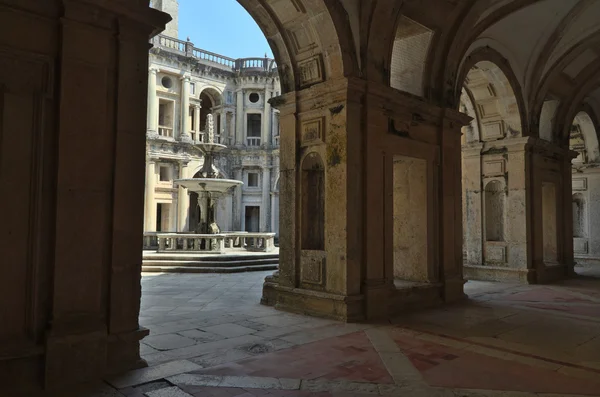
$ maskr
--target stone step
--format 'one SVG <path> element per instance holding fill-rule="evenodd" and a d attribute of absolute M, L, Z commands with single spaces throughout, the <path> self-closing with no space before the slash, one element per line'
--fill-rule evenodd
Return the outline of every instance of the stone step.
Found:
<path fill-rule="evenodd" d="M 142 264 L 142 272 L 178 273 L 237 273 L 255 271 L 263 271 L 278 270 L 278 264 L 257 265 L 249 266 L 221 267 L 208 267 L 186 266 L 173 265 L 171 266 L 151 266 Z"/>
<path fill-rule="evenodd" d="M 143 260 L 143 266 L 171 266 L 194 267 L 228 267 L 251 266 L 274 265 L 278 265 L 279 258 L 258 259 L 245 260 L 232 259 L 228 261 L 218 261 L 196 260 L 172 260 L 154 259 L 150 260 L 148 259 Z"/>
<path fill-rule="evenodd" d="M 271 254 L 249 254 L 251 255 L 237 254 L 230 255 L 226 254 L 206 254 L 190 253 L 172 254 L 164 253 L 158 254 L 152 251 L 152 253 L 143 253 L 143 260 L 162 261 L 166 260 L 175 261 L 185 261 L 208 262 L 223 262 L 240 261 L 273 259 L 278 260 L 279 258 L 279 253 Z"/>

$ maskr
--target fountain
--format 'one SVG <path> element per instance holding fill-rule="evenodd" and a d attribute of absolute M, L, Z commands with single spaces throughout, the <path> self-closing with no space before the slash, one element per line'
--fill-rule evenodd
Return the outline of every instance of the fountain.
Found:
<path fill-rule="evenodd" d="M 212 113 L 207 116 L 206 131 L 206 139 L 196 144 L 204 154 L 204 163 L 200 173 L 200 178 L 179 179 L 174 181 L 176 184 L 188 189 L 189 192 L 193 192 L 198 194 L 201 217 L 200 223 L 194 227 L 194 231 L 199 234 L 220 234 L 220 229 L 215 220 L 215 214 L 214 207 L 217 201 L 233 187 L 238 186 L 243 184 L 243 182 L 229 179 L 223 179 L 217 168 L 214 165 L 215 156 L 221 151 L 227 148 L 225 145 L 215 143 L 214 136 L 214 125 Z"/>

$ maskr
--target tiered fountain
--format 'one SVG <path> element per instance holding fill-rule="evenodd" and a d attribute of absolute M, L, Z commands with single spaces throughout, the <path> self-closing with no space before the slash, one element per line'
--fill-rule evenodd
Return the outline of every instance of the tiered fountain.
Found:
<path fill-rule="evenodd" d="M 204 155 L 204 163 L 200 173 L 200 178 L 181 179 L 173 181 L 177 184 L 188 189 L 189 192 L 197 193 L 199 198 L 199 204 L 201 211 L 201 220 L 199 225 L 190 226 L 197 234 L 216 234 L 220 233 L 220 229 L 215 220 L 215 203 L 231 188 L 236 186 L 243 185 L 242 181 L 227 179 L 223 179 L 217 168 L 214 165 L 215 156 L 227 147 L 221 144 L 215 143 L 214 136 L 214 128 L 213 117 L 210 113 L 207 117 L 207 134 L 202 138 L 202 142 L 196 143 Z"/>

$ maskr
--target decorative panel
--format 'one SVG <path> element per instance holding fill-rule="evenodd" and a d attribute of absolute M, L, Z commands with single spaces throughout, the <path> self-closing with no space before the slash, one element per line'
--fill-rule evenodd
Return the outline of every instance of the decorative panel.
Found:
<path fill-rule="evenodd" d="M 588 240 L 583 238 L 574 238 L 573 242 L 574 244 L 574 253 L 577 254 L 588 254 Z"/>
<path fill-rule="evenodd" d="M 306 146 L 314 144 L 320 144 L 325 143 L 324 130 L 324 126 L 325 122 L 324 118 L 319 118 L 318 119 L 314 119 L 302 123 L 301 134 L 301 145 Z"/>
<path fill-rule="evenodd" d="M 316 42 L 314 33 L 312 31 L 311 25 L 303 25 L 299 27 L 289 31 L 289 35 L 295 51 L 296 55 L 315 49 L 318 46 Z"/>
<path fill-rule="evenodd" d="M 325 273 L 326 253 L 323 251 L 317 251 L 303 250 L 301 254 L 301 282 L 316 285 L 325 285 Z"/>
<path fill-rule="evenodd" d="M 497 245 L 490 244 L 486 244 L 485 257 L 487 263 L 497 263 L 499 264 L 507 262 L 506 247 Z"/>
<path fill-rule="evenodd" d="M 493 140 L 501 139 L 505 137 L 505 130 L 504 125 L 502 121 L 498 121 L 496 122 L 486 123 L 482 125 L 482 140 L 486 141 Z"/>
<path fill-rule="evenodd" d="M 501 176 L 505 174 L 505 162 L 502 158 L 497 160 L 484 160 L 483 169 L 483 175 L 487 177 L 497 176 Z"/>
<path fill-rule="evenodd" d="M 321 53 L 306 60 L 302 61 L 298 63 L 298 67 L 300 72 L 300 86 L 305 87 L 314 84 L 319 83 L 324 81 L 324 76 L 322 56 Z"/>
<path fill-rule="evenodd" d="M 4 346 L 15 347 L 15 343 L 27 341 L 35 332 L 36 321 L 35 302 L 38 268 L 38 262 L 42 198 L 41 193 L 42 165 L 40 161 L 43 139 L 45 102 L 50 93 L 51 64 L 50 60 L 11 51 L 0 48 L 0 184 L 5 194 L 0 195 L 0 207 L 4 209 L 0 231 L 0 251 L 2 255 L 3 272 L 0 278 L 0 317 L 2 324 L 0 331 L 0 349 Z"/>
<path fill-rule="evenodd" d="M 587 190 L 587 178 L 576 178 L 578 179 L 573 178 L 572 183 L 572 189 L 574 190 L 583 191 Z"/>

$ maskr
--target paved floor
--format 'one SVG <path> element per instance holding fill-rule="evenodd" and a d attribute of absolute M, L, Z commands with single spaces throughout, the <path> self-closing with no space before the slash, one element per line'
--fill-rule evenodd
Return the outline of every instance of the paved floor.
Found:
<path fill-rule="evenodd" d="M 600 269 L 580 269 L 582 275 L 561 284 L 545 286 L 530 286 L 472 282 L 466 283 L 466 291 L 471 299 L 466 303 L 406 315 L 387 324 L 345 324 L 284 313 L 258 304 L 265 273 L 220 275 L 172 274 L 144 275 L 141 324 L 150 329 L 151 335 L 142 341 L 142 354 L 151 366 L 107 380 L 102 397 L 168 397 L 337 396 L 342 397 L 365 396 L 495 396 L 510 397 L 547 396 L 600 396 Z"/>

